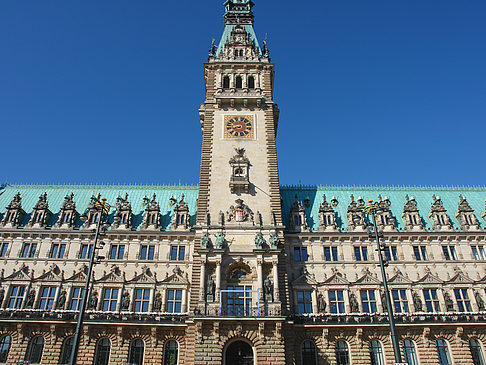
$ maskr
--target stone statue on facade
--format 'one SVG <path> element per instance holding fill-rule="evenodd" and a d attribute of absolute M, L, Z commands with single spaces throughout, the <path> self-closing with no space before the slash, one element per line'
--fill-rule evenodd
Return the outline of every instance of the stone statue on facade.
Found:
<path fill-rule="evenodd" d="M 422 301 L 419 296 L 415 291 L 412 295 L 414 307 L 416 312 L 422 312 L 423 310 Z"/>
<path fill-rule="evenodd" d="M 321 294 L 319 294 L 317 300 L 317 305 L 319 314 L 320 313 L 325 313 L 326 308 L 327 304 L 325 300 L 323 295 Z"/>
<path fill-rule="evenodd" d="M 98 299 L 98 295 L 96 291 L 90 295 L 88 302 L 88 310 L 96 310 L 97 308 Z"/>
<path fill-rule="evenodd" d="M 160 293 L 157 293 L 155 296 L 154 300 L 153 309 L 154 312 L 160 312 L 162 307 L 162 297 Z"/>
<path fill-rule="evenodd" d="M 453 301 L 450 296 L 449 293 L 444 293 L 444 300 L 447 312 L 453 312 L 454 310 L 454 305 Z"/>
<path fill-rule="evenodd" d="M 350 308 L 352 313 L 356 313 L 359 312 L 359 304 L 355 295 L 356 294 L 351 294 L 350 297 Z"/>
<path fill-rule="evenodd" d="M 388 308 L 386 298 L 384 291 L 382 294 L 381 292 L 381 301 L 383 309 L 383 312 L 388 312 Z"/>
<path fill-rule="evenodd" d="M 207 282 L 206 285 L 206 300 L 209 302 L 214 302 L 215 296 L 214 298 L 215 290 L 215 283 L 212 277 L 213 276 L 208 276 Z"/>
<path fill-rule="evenodd" d="M 269 240 L 271 248 L 273 249 L 277 249 L 278 248 L 279 240 L 278 235 L 274 233 L 271 233 L 270 236 Z"/>
<path fill-rule="evenodd" d="M 30 292 L 28 294 L 26 302 L 26 308 L 33 308 L 35 300 L 35 296 L 36 296 L 35 290 L 30 290 Z"/>
<path fill-rule="evenodd" d="M 0 307 L 2 307 L 3 300 L 5 295 L 5 291 L 3 287 L 0 287 Z"/>
<path fill-rule="evenodd" d="M 65 290 L 63 290 L 59 295 L 56 305 L 56 308 L 59 309 L 64 309 L 65 304 L 66 302 L 66 298 L 67 294 Z"/>
<path fill-rule="evenodd" d="M 219 233 L 216 237 L 215 248 L 218 249 L 223 249 L 224 247 L 225 241 L 225 237 L 224 233 Z"/>
<path fill-rule="evenodd" d="M 269 278 L 268 275 L 264 282 L 264 287 L 265 301 L 268 302 L 273 302 L 273 287 L 272 283 Z"/>
<path fill-rule="evenodd" d="M 481 296 L 479 292 L 475 292 L 475 296 L 476 302 L 478 306 L 478 310 L 481 311 L 485 311 L 485 305 L 484 301 Z M 1 304 L 1 299 L 0 302 Z"/>
<path fill-rule="evenodd" d="M 258 249 L 263 249 L 266 243 L 266 242 L 264 238 L 262 233 L 260 232 L 256 234 L 254 241 L 255 245 Z"/>
<path fill-rule="evenodd" d="M 201 238 L 201 248 L 206 249 L 210 247 L 211 241 L 209 236 L 206 232 Z"/>
<path fill-rule="evenodd" d="M 124 291 L 123 295 L 122 293 L 121 304 L 121 310 L 124 311 L 128 311 L 130 306 L 130 297 L 127 291 Z"/>

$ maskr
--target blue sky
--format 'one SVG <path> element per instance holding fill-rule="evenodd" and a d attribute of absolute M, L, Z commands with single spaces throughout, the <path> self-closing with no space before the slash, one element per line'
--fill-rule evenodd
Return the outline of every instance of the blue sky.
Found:
<path fill-rule="evenodd" d="M 352 0 L 312 1 L 306 2 L 255 0 L 255 28 L 260 41 L 267 35 L 272 60 L 276 65 L 275 99 L 281 110 L 277 144 L 281 184 L 406 185 L 484 185 L 486 180 L 485 156 L 486 84 L 485 1 Z M 81 183 L 198 184 L 201 136 L 197 111 L 204 98 L 203 67 L 212 38 L 219 39 L 223 29 L 223 0 L 173 2 L 152 0 L 54 1 L 2 1 L 0 8 L 0 114 L 3 159 L 0 165 L 0 181 L 12 183 Z"/>

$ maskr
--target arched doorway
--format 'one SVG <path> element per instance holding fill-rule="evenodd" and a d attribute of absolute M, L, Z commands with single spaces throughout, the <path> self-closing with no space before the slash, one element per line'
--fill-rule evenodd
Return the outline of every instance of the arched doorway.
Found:
<path fill-rule="evenodd" d="M 251 346 L 247 343 L 243 341 L 235 341 L 228 346 L 225 352 L 225 360 L 224 365 L 254 365 L 254 359 L 253 350 Z"/>

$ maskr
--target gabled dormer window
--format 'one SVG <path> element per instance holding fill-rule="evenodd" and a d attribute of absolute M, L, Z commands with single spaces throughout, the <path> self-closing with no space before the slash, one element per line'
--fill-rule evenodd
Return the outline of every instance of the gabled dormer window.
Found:
<path fill-rule="evenodd" d="M 9 227 L 14 228 L 18 227 L 21 223 L 21 221 L 25 214 L 24 210 L 22 208 L 22 201 L 21 203 L 22 197 L 20 192 L 15 195 L 13 199 L 6 208 L 7 210 L 0 224 L 5 227 Z"/>
<path fill-rule="evenodd" d="M 331 199 L 331 204 L 326 200 L 326 196 L 324 193 L 323 197 L 323 201 L 319 208 L 319 224 L 320 222 L 319 229 L 321 231 L 334 231 L 338 230 L 334 210 L 332 206 L 332 202 L 337 202 L 336 198 Z"/>
<path fill-rule="evenodd" d="M 406 194 L 406 202 L 403 209 L 402 218 L 404 220 L 405 226 L 408 231 L 417 230 L 423 230 L 423 225 L 421 217 L 414 197 L 410 197 Z"/>
<path fill-rule="evenodd" d="M 47 193 L 45 193 L 40 196 L 38 201 L 34 207 L 32 215 L 30 220 L 27 227 L 32 227 L 41 228 L 47 226 L 49 218 L 53 215 L 48 208 Z"/>
<path fill-rule="evenodd" d="M 364 214 L 361 208 L 364 204 L 363 198 L 358 198 L 359 204 L 355 200 L 353 193 L 351 196 L 351 201 L 348 207 L 347 213 L 348 229 L 350 231 L 363 231 L 366 229 L 367 225 Z"/>
<path fill-rule="evenodd" d="M 376 215 L 377 225 L 380 230 L 387 231 L 396 230 L 396 225 L 395 227 L 396 219 L 392 214 L 390 209 L 391 203 L 387 197 L 383 198 L 379 195 L 378 209 Z"/>
<path fill-rule="evenodd" d="M 467 201 L 466 198 L 461 195 L 459 195 L 458 213 L 457 211 L 456 216 L 461 225 L 461 228 L 465 231 L 480 230 L 479 223 L 475 215 L 473 210 Z"/>
<path fill-rule="evenodd" d="M 449 218 L 441 200 L 440 197 L 433 195 L 433 202 L 431 205 L 431 210 L 428 217 L 432 220 L 433 226 L 435 230 L 451 230 L 452 226 Z"/>
<path fill-rule="evenodd" d="M 295 196 L 295 200 L 290 210 L 290 230 L 294 232 L 300 232 L 309 231 L 309 227 L 307 223 L 305 209 L 301 202 L 300 203 L 296 194 Z"/>
<path fill-rule="evenodd" d="M 160 228 L 160 217 L 161 219 L 160 211 L 160 207 L 156 200 L 156 195 L 155 193 L 150 201 L 150 197 L 145 197 L 142 204 L 146 207 L 145 210 L 144 221 L 142 227 L 146 229 L 156 229 Z"/>
<path fill-rule="evenodd" d="M 175 206 L 174 211 L 173 219 L 171 228 L 174 230 L 183 229 L 188 229 L 189 227 L 189 209 L 188 205 L 184 200 L 184 195 L 183 193 L 180 202 Z"/>
<path fill-rule="evenodd" d="M 72 193 L 65 196 L 60 212 L 58 216 L 58 220 L 56 224 L 56 228 L 70 228 L 74 227 L 75 220 L 78 215 L 76 209 L 76 205 L 74 201 L 74 194 Z"/>
<path fill-rule="evenodd" d="M 132 211 L 131 204 L 128 200 L 128 194 L 125 194 L 125 197 L 118 196 L 116 204 L 116 212 L 114 216 L 114 229 L 131 229 L 132 225 L 132 215 L 133 217 Z"/>

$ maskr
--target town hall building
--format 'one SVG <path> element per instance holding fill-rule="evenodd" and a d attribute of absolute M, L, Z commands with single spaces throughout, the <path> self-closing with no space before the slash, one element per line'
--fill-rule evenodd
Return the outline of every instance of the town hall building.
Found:
<path fill-rule="evenodd" d="M 405 364 L 464 364 L 485 365 L 486 325 L 486 187 L 434 187 L 280 186 L 276 145 L 279 111 L 273 92 L 275 75 L 266 41 L 260 43 L 255 33 L 252 0 L 229 0 L 225 1 L 224 30 L 219 44 L 212 43 L 204 68 L 205 96 L 199 111 L 202 142 L 199 186 L 47 185 L 4 185 L 0 187 L 0 364 L 68 364 L 91 255 L 96 256 L 76 364 L 85 365 L 131 364 L 162 365 L 277 365 L 381 365 L 395 363 L 375 237 L 369 234 L 373 224 L 363 209 L 370 199 L 377 203 L 376 223 L 380 232 L 401 355 Z M 102 226 L 98 244 L 94 247 L 94 230 Z M 112 207 L 103 215 L 101 198 Z"/>

